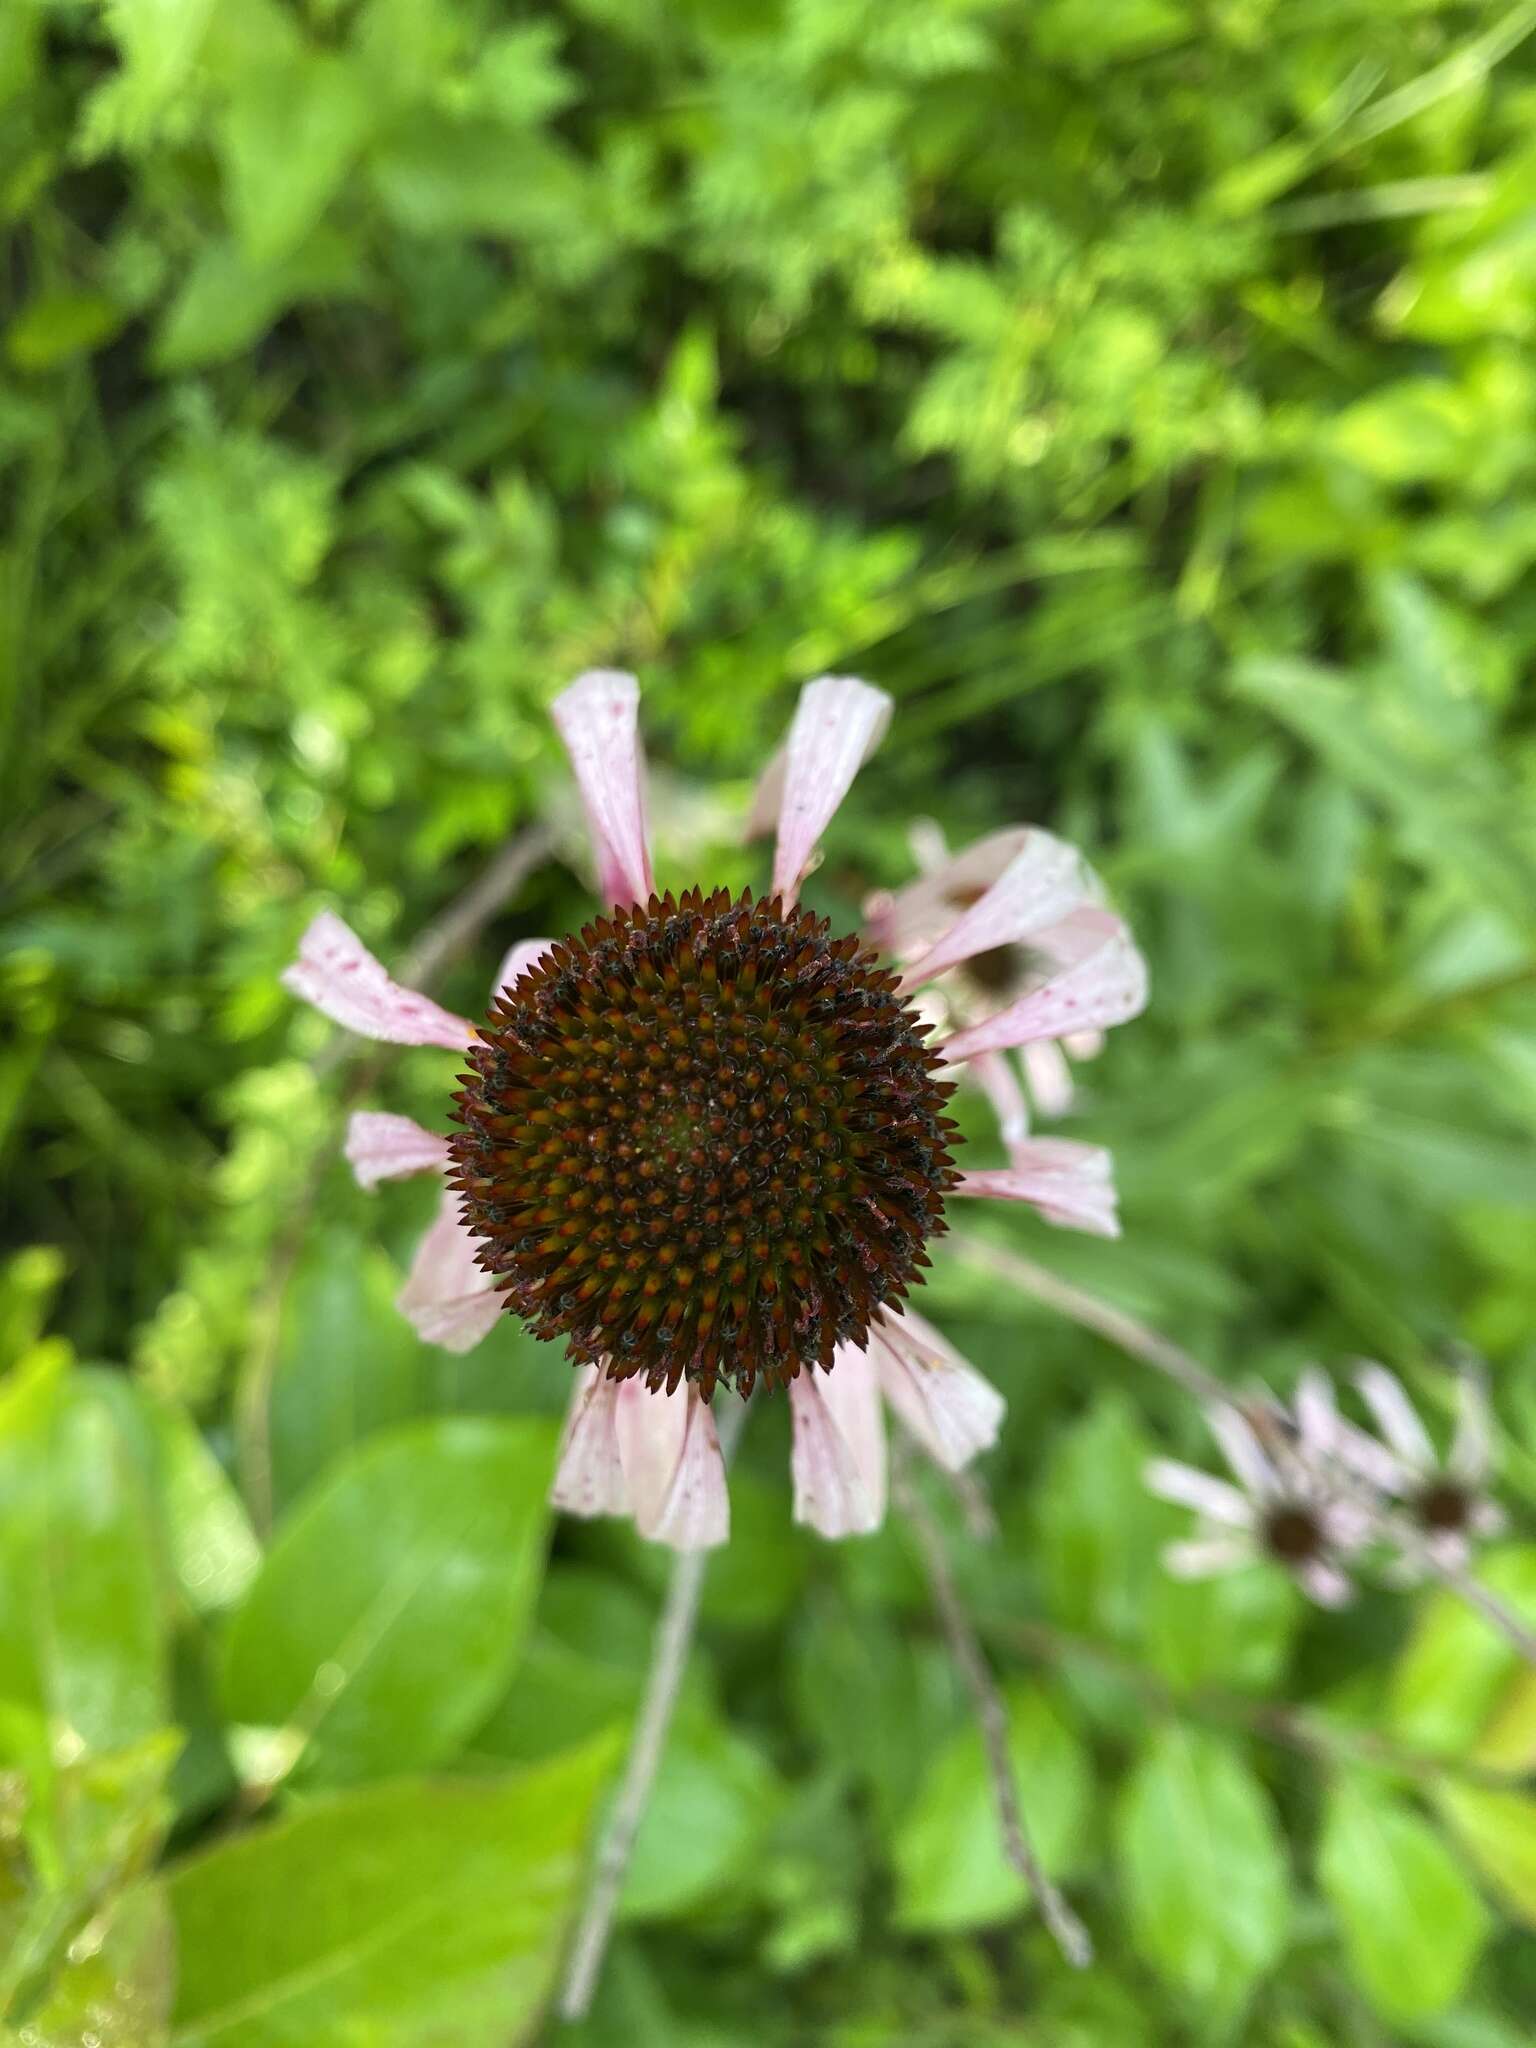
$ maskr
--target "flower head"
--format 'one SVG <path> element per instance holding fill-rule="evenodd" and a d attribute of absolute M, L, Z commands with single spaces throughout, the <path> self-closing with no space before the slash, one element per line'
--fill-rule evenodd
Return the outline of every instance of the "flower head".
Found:
<path fill-rule="evenodd" d="M 1377 1427 L 1373 1436 L 1339 1415 L 1331 1381 L 1321 1371 L 1306 1374 L 1298 1394 L 1298 1413 L 1308 1417 L 1313 1438 L 1343 1467 L 1383 1495 L 1403 1505 L 1438 1563 L 1451 1567 L 1465 1565 L 1476 1541 L 1496 1535 L 1504 1524 L 1503 1513 L 1486 1492 L 1493 1461 L 1492 1417 L 1481 1375 L 1469 1368 L 1459 1375 L 1457 1385 L 1458 1417 L 1452 1443 L 1443 1458 L 1398 1377 L 1378 1363 L 1364 1362 L 1353 1375 L 1356 1386 Z M 1418 1576 L 1413 1558 L 1403 1557 L 1394 1566 L 1398 1578 Z"/>
<path fill-rule="evenodd" d="M 825 827 L 890 718 L 890 699 L 856 679 L 824 678 L 805 687 L 784 746 L 761 778 L 749 831 L 777 824 L 770 896 L 700 890 L 658 896 L 652 881 L 634 678 L 604 671 L 582 676 L 553 706 L 591 830 L 604 912 L 569 939 L 524 941 L 501 963 L 486 1021 L 475 1027 L 396 983 L 340 920 L 325 912 L 307 930 L 285 984 L 338 1022 L 377 1039 L 465 1050 L 457 1129 L 448 1139 L 377 1111 L 354 1116 L 346 1152 L 363 1184 L 423 1171 L 445 1177 L 444 1201 L 416 1256 L 399 1303 L 427 1341 L 466 1350 L 508 1309 L 541 1337 L 561 1339 L 578 1370 L 553 1498 L 575 1514 L 630 1513 L 643 1535 L 689 1549 L 724 1540 L 729 1511 L 710 1401 L 718 1387 L 788 1386 L 796 1518 L 832 1537 L 875 1528 L 886 1507 L 884 1403 L 937 1462 L 958 1468 L 996 1439 L 1003 1401 L 907 1304 L 952 1195 L 1021 1200 L 1055 1223 L 1112 1233 L 1115 1226 L 1109 1159 L 1099 1148 L 1056 1140 L 1013 1147 L 1008 1169 L 961 1172 L 951 1158 L 958 1131 L 943 1113 L 955 1072 L 1005 1050 L 1101 1029 L 1136 1014 L 1146 998 L 1145 968 L 1127 933 L 1073 853 L 1045 833 L 1026 833 L 958 915 L 942 920 L 899 976 L 857 935 L 840 936 L 796 901 Z M 968 1011 L 962 1028 L 932 1037 L 914 998 L 934 978 L 997 948 L 1034 945 L 1041 969 Z"/>
<path fill-rule="evenodd" d="M 1205 1418 L 1237 1483 L 1233 1484 L 1174 1460 L 1150 1460 L 1145 1474 L 1148 1488 L 1162 1498 L 1194 1510 L 1201 1520 L 1194 1536 L 1170 1545 L 1164 1555 L 1166 1566 L 1179 1577 L 1205 1577 L 1264 1559 L 1282 1567 L 1315 1602 L 1332 1608 L 1347 1604 L 1352 1591 L 1344 1564 L 1368 1534 L 1370 1517 L 1329 1485 L 1326 1468 L 1309 1442 L 1299 1439 L 1277 1418 L 1255 1411 L 1273 1424 L 1261 1433 L 1233 1406 L 1207 1409 Z"/>

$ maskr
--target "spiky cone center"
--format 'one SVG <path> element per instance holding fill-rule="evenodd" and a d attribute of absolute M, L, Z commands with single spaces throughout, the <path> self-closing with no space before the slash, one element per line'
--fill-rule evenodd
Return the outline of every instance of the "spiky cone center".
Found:
<path fill-rule="evenodd" d="M 708 1398 L 721 1381 L 747 1394 L 757 1382 L 781 1386 L 809 1366 L 830 1368 L 838 1344 L 865 1342 L 872 1319 L 920 1277 L 927 1241 L 943 1230 L 943 1199 L 955 1180 L 938 1055 L 877 957 L 809 911 L 695 890 L 604 916 L 556 946 L 496 1000 L 469 1056 L 451 1148 L 463 1219 L 511 1309 L 542 1339 L 564 1338 L 570 1358 L 671 1391 L 686 1378 Z"/>

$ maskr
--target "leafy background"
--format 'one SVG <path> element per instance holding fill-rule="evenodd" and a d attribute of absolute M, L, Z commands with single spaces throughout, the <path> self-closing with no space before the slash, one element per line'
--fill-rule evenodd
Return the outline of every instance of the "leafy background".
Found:
<path fill-rule="evenodd" d="M 394 963 L 520 831 L 549 834 L 526 884 L 435 977 L 435 993 L 469 1010 L 513 936 L 570 928 L 591 902 L 546 702 L 587 663 L 642 672 L 664 881 L 761 879 L 736 837 L 750 781 L 808 675 L 864 672 L 900 700 L 896 728 L 835 828 L 813 897 L 850 923 L 865 889 L 906 873 L 905 818 L 936 815 L 956 840 L 1027 818 L 1075 836 L 1102 865 L 1153 959 L 1155 1007 L 1086 1071 L 1072 1129 L 1117 1149 L 1127 1236 L 1108 1246 L 992 1216 L 981 1227 L 1178 1334 L 1222 1372 L 1287 1386 L 1304 1359 L 1380 1355 L 1443 1413 L 1445 1345 L 1466 1339 L 1491 1359 L 1517 1531 L 1487 1575 L 1536 1615 L 1536 1549 L 1518 1539 L 1536 1473 L 1536 731 L 1527 676 L 1536 642 L 1536 7 L 1421 0 L 689 0 L 12 0 L 0 13 L 0 209 L 9 243 L 0 344 L 0 964 L 4 1267 L 0 1352 L 0 2004 L 19 2043 L 325 2048 L 531 2039 L 641 1673 L 665 1562 L 614 1527 L 550 1526 L 541 1501 L 567 1369 L 508 1325 L 463 1361 L 422 1349 L 390 1305 L 429 1194 L 358 1195 L 336 1161 L 343 1110 L 363 1098 L 441 1123 L 448 1056 L 362 1060 L 276 985 L 307 916 L 334 904 Z M 1014 1709 L 1015 1765 L 1043 1847 L 1096 1932 L 1099 1966 L 1069 1974 L 999 1860 L 979 1751 L 902 1528 L 830 1551 L 789 1526 L 783 1406 L 754 1415 L 673 1743 L 586 2048 L 1213 2043 L 1519 2048 L 1536 2022 L 1536 1678 L 1447 1597 L 1371 1594 L 1342 1619 L 1308 1613 L 1261 1572 L 1190 1589 L 1155 1564 L 1171 1520 L 1138 1480 L 1151 1447 L 1208 1455 L 1182 1399 L 950 1251 L 933 1278 L 934 1313 L 1009 1394 L 1011 1422 L 986 1474 L 1004 1529 L 958 1567 Z"/>

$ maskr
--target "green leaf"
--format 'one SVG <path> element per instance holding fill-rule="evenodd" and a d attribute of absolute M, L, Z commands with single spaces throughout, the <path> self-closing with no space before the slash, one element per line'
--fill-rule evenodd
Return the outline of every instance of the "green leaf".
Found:
<path fill-rule="evenodd" d="M 336 1784 L 446 1759 L 489 1709 L 521 1650 L 546 1537 L 554 1432 L 542 1423 L 465 1418 L 413 1424 L 365 1446 L 340 1464 L 289 1517 L 229 1632 L 224 1692 L 231 1717 L 257 1730 L 282 1731 L 274 1747 L 292 1757 L 304 1784 Z"/>
<path fill-rule="evenodd" d="M 1449 1822 L 1470 1857 L 1517 1916 L 1529 1926 L 1536 1927 L 1536 1798 L 1529 1793 L 1486 1788 L 1444 1779 L 1435 1786 L 1435 1804 Z"/>
<path fill-rule="evenodd" d="M 229 212 L 246 260 L 256 269 L 287 259 L 309 234 L 343 182 L 373 127 L 374 109 L 366 78 L 341 57 L 300 48 L 277 60 L 243 68 L 217 132 L 225 169 Z"/>
<path fill-rule="evenodd" d="M 383 1427 L 415 1418 L 429 1405 L 424 1398 L 429 1353 L 395 1305 L 401 1277 L 386 1254 L 351 1231 L 319 1231 L 306 1248 L 286 1295 L 270 1400 L 273 1487 L 278 1513 L 336 1460 Z"/>
<path fill-rule="evenodd" d="M 1464 1872 L 1433 1827 L 1407 1804 L 1359 1777 L 1345 1777 L 1330 1791 L 1318 1853 L 1318 1878 L 1341 1924 L 1349 1967 L 1368 1998 L 1389 2019 L 1406 2020 L 1440 2011 L 1458 1997 L 1488 1933 L 1487 1914 Z"/>
<path fill-rule="evenodd" d="M 153 359 L 159 372 L 173 373 L 224 360 L 248 347 L 291 305 L 314 298 L 336 295 L 350 288 L 356 273 L 350 245 L 332 232 L 316 231 L 300 249 L 283 261 L 257 266 L 233 240 L 203 243 L 180 289 L 164 315 L 154 340 Z"/>
<path fill-rule="evenodd" d="M 1150 1590 L 1161 1572 L 1158 1555 L 1161 1541 L 1177 1527 L 1178 1517 L 1146 1490 L 1142 1471 L 1154 1448 L 1124 1398 L 1103 1395 L 1085 1418 L 1059 1435 L 1036 1498 L 1040 1551 L 1052 1609 L 1064 1622 L 1128 1642 L 1139 1638 Z"/>
<path fill-rule="evenodd" d="M 1123 1790 L 1116 1821 L 1117 1856 L 1133 1937 L 1139 1950 L 1167 1982 L 1209 2007 L 1235 2011 L 1257 1979 L 1274 1966 L 1285 1948 L 1290 1926 L 1289 1869 L 1271 1801 L 1233 1744 L 1213 1734 L 1171 1726 L 1155 1735 Z"/>
<path fill-rule="evenodd" d="M 1187 1690 L 1210 1685 L 1228 1686 L 1261 1694 L 1274 1688 L 1283 1671 L 1299 1617 L 1299 1597 L 1285 1576 L 1273 1570 L 1243 1570 L 1197 1580 L 1180 1579 L 1165 1571 L 1158 1574 L 1149 1590 L 1145 1623 L 1148 1661 L 1173 1685 Z"/>
<path fill-rule="evenodd" d="M 968 1725 L 936 1756 L 898 1833 L 895 1850 L 898 1925 L 912 1931 L 950 1931 L 989 1926 L 1017 1915 L 1030 1901 L 1029 1888 L 1004 1857 L 993 1784 L 979 1730 Z M 1080 1854 L 1087 1829 L 1092 1789 L 1091 1768 L 1082 1746 L 1036 1689 L 1017 1684 L 1004 1693 L 1009 1723 L 1009 1752 L 1017 1795 L 1043 1868 L 1052 1878 L 1063 1874 Z"/>
<path fill-rule="evenodd" d="M 140 1400 L 154 1446 L 158 1502 L 171 1568 L 190 1609 L 200 1616 L 226 1609 L 245 1595 L 256 1574 L 262 1552 L 236 1487 L 185 1410 L 145 1396 Z"/>
<path fill-rule="evenodd" d="M 82 2048 L 89 2042 L 100 2048 L 162 2048 L 166 2042 L 176 1973 L 175 1934 L 163 1888 L 152 1881 L 127 1890 L 99 1915 L 88 1936 L 72 1945 L 41 2003 L 32 2009 L 20 2038 L 28 2048 Z"/>
<path fill-rule="evenodd" d="M 121 328 L 125 315 L 110 299 L 95 293 L 61 291 L 41 294 L 31 299 L 6 330 L 5 345 L 10 362 L 21 371 L 38 372 L 99 348 Z"/>
<path fill-rule="evenodd" d="M 160 1729 L 165 1717 L 165 1658 L 152 1533 L 141 1473 L 106 1399 L 67 1374 L 57 1354 L 49 1352 L 35 1368 L 23 1368 L 0 1391 L 0 1698 L 43 1715 L 61 1742 L 95 1753 L 124 1749 Z"/>
<path fill-rule="evenodd" d="M 887 1615 L 846 1603 L 827 1590 L 810 1602 L 794 1638 L 792 1683 L 800 1721 L 830 1763 L 866 1786 L 883 1829 L 891 1835 L 922 1780 L 936 1746 L 952 1732 L 954 1683 L 947 1658 L 923 1658 Z"/>
<path fill-rule="evenodd" d="M 298 2044 L 356 2042 L 386 2048 L 453 2042 L 455 2048 L 507 2048 L 530 2037 L 547 1991 L 581 1872 L 594 1801 L 617 1756 L 612 1740 L 584 1746 L 522 1773 L 473 1781 L 405 1779 L 316 1798 L 276 1824 L 224 1840 L 172 1870 L 167 1887 L 181 1958 L 171 2037 L 175 2048 L 298 2048 Z"/>
<path fill-rule="evenodd" d="M 632 1922 L 679 1916 L 717 1896 L 752 1867 L 754 1854 L 779 1810 L 780 1791 L 776 1775 L 760 1749 L 712 1717 L 689 1724 L 675 1723 L 636 1840 L 621 1899 L 621 1915 Z"/>
<path fill-rule="evenodd" d="M 1404 1744 L 1437 1752 L 1464 1753 L 1473 1748 L 1519 1665 L 1519 1656 L 1508 1640 L 1449 1589 L 1428 1597 L 1412 1634 L 1391 1675 L 1386 1710 L 1388 1731 Z M 1487 1554 L 1476 1565 L 1477 1574 L 1496 1595 L 1529 1623 L 1536 1623 L 1536 1547 L 1525 1546 Z"/>

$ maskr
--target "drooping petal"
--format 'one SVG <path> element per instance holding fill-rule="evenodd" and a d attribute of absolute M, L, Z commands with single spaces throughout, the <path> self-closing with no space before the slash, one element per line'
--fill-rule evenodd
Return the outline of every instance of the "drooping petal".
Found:
<path fill-rule="evenodd" d="M 1006 1053 L 987 1053 L 979 1055 L 970 1062 L 969 1072 L 985 1091 L 997 1117 L 1002 1138 L 1011 1153 L 1027 1139 L 1029 1126 L 1028 1106 L 1012 1061 Z"/>
<path fill-rule="evenodd" d="M 1239 1537 L 1217 1535 L 1185 1539 L 1168 1544 L 1161 1553 L 1164 1566 L 1175 1578 L 1198 1579 L 1220 1575 L 1254 1561 L 1254 1551 Z"/>
<path fill-rule="evenodd" d="M 673 1393 L 651 1392 L 641 1378 L 621 1382 L 615 1409 L 617 1439 L 631 1509 L 640 1535 L 683 1552 L 704 1549 L 726 1542 L 729 1531 L 729 1507 L 724 1463 L 710 1409 L 687 1382 Z"/>
<path fill-rule="evenodd" d="M 616 1424 L 616 1405 L 621 1383 L 607 1379 L 601 1366 L 589 1365 L 579 1369 L 566 1420 L 558 1464 L 549 1499 L 556 1507 L 581 1517 L 629 1513 L 630 1495 L 623 1468 Z"/>
<path fill-rule="evenodd" d="M 1148 991 L 1146 965 L 1123 922 L 1111 912 L 1096 908 L 1076 912 L 1069 923 L 1057 927 L 1051 937 L 1070 937 L 1072 955 L 1043 983 L 991 1016 L 945 1042 L 942 1051 L 951 1064 L 983 1052 L 1021 1045 L 1040 1039 L 1059 1039 L 1083 1029 L 1102 1028 L 1128 1020 L 1144 1008 Z"/>
<path fill-rule="evenodd" d="M 459 1221 L 457 1193 L 446 1189 L 437 1217 L 421 1241 L 396 1305 L 425 1341 L 459 1354 L 470 1350 L 490 1332 L 502 1308 L 502 1295 L 494 1289 L 492 1278 L 476 1264 L 477 1242 Z"/>
<path fill-rule="evenodd" d="M 1339 1609 L 1350 1604 L 1354 1596 L 1354 1589 L 1344 1572 L 1337 1566 L 1325 1560 L 1315 1559 L 1303 1563 L 1293 1575 L 1305 1593 L 1318 1605 L 1328 1609 Z"/>
<path fill-rule="evenodd" d="M 412 1045 L 440 1045 L 461 1051 L 474 1035 L 470 1023 L 440 1008 L 425 996 L 397 985 L 351 929 L 335 914 L 323 911 L 314 918 L 301 939 L 297 960 L 281 976 L 282 984 L 335 1022 L 360 1035 L 379 1041 Z"/>
<path fill-rule="evenodd" d="M 555 942 L 547 938 L 517 940 L 508 950 L 500 964 L 492 984 L 492 997 L 514 986 L 518 979 L 531 968 Z"/>
<path fill-rule="evenodd" d="M 645 904 L 653 890 L 645 812 L 642 756 L 638 734 L 639 687 L 632 674 L 596 669 L 583 674 L 554 701 L 551 712 L 575 772 L 597 859 L 600 892 L 611 905 Z"/>
<path fill-rule="evenodd" d="M 902 959 L 915 959 L 953 925 L 957 913 L 971 904 L 999 878 L 1032 837 L 1029 827 L 1000 830 L 953 855 L 940 855 L 937 842 L 927 841 L 913 850 L 924 873 L 895 893 L 881 891 L 865 905 L 865 928 L 872 942 L 883 952 Z"/>
<path fill-rule="evenodd" d="M 860 768 L 877 745 L 890 721 L 892 701 L 886 693 L 854 678 L 822 677 L 803 688 L 787 738 L 772 884 L 772 889 L 787 904 L 793 901 L 822 834 Z"/>
<path fill-rule="evenodd" d="M 1174 1460 L 1154 1457 L 1144 1468 L 1144 1481 L 1149 1491 L 1174 1504 L 1190 1508 L 1208 1519 L 1236 1529 L 1252 1528 L 1255 1518 L 1252 1503 L 1239 1489 L 1198 1469 Z"/>
<path fill-rule="evenodd" d="M 1249 1493 L 1259 1499 L 1273 1498 L 1280 1490 L 1279 1476 L 1249 1422 L 1232 1407 L 1221 1405 L 1206 1409 L 1206 1421 L 1229 1467 Z"/>
<path fill-rule="evenodd" d="M 1362 1430 L 1357 1429 L 1338 1412 L 1332 1379 L 1318 1367 L 1310 1367 L 1301 1374 L 1293 1404 L 1304 1462 L 1336 1460 L 1383 1491 L 1400 1495 L 1414 1484 L 1413 1474 L 1395 1455 Z"/>
<path fill-rule="evenodd" d="M 916 986 L 975 956 L 1022 943 L 1095 902 L 1094 888 L 1082 858 L 1074 848 L 1045 831 L 1031 831 L 1003 871 L 910 968 L 903 979 L 908 987 Z"/>
<path fill-rule="evenodd" d="M 935 1329 L 910 1309 L 902 1316 L 882 1315 L 870 1331 L 870 1347 L 882 1393 L 913 1437 L 939 1465 L 958 1471 L 995 1442 L 1007 1407 L 1002 1395 Z"/>
<path fill-rule="evenodd" d="M 887 1481 L 885 1436 L 876 1370 L 866 1353 L 845 1345 L 838 1349 L 831 1373 L 807 1367 L 790 1384 L 794 1519 L 831 1539 L 874 1531 L 884 1519 Z"/>
<path fill-rule="evenodd" d="M 1033 1101 L 1042 1116 L 1052 1118 L 1063 1116 L 1071 1108 L 1075 1093 L 1071 1069 L 1063 1043 L 1051 1040 L 1031 1041 L 1019 1049 L 1024 1072 Z M 1077 1038 L 1089 1039 L 1093 1034 L 1073 1034 Z M 979 1055 L 984 1059 L 995 1055 Z"/>
<path fill-rule="evenodd" d="M 1034 1138 L 1015 1145 L 1012 1167 L 965 1172 L 952 1192 L 957 1195 L 1001 1198 L 1028 1203 L 1051 1223 L 1107 1237 L 1119 1236 L 1111 1156 L 1106 1149 L 1066 1139 Z"/>
<path fill-rule="evenodd" d="M 411 1118 L 388 1112 L 355 1112 L 349 1120 L 343 1152 L 360 1186 L 370 1191 L 383 1181 L 444 1169 L 449 1156 L 446 1138 L 425 1129 Z"/>
<path fill-rule="evenodd" d="M 1355 1374 L 1355 1382 L 1383 1435 L 1404 1462 L 1418 1472 L 1433 1470 L 1436 1463 L 1434 1447 L 1425 1428 L 1398 1378 L 1380 1364 L 1368 1363 Z"/>
<path fill-rule="evenodd" d="M 1455 1434 L 1447 1461 L 1447 1470 L 1467 1486 L 1476 1487 L 1487 1477 L 1493 1462 L 1492 1415 L 1486 1387 L 1480 1373 L 1474 1370 L 1465 1370 L 1460 1374 L 1457 1387 L 1458 1413 Z"/>

